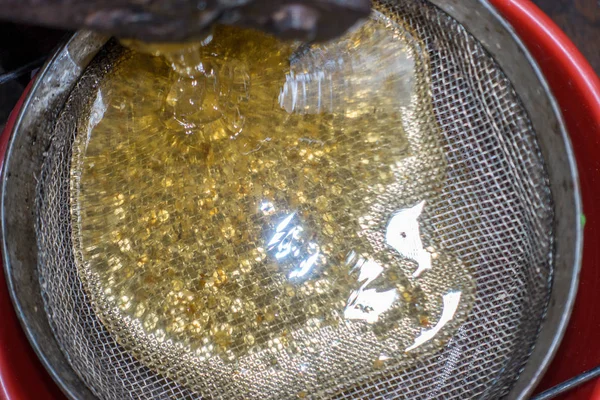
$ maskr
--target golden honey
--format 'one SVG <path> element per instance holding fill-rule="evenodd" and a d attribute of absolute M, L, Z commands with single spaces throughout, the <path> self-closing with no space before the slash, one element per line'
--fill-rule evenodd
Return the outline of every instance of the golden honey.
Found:
<path fill-rule="evenodd" d="M 444 162 L 435 121 L 422 113 L 429 113 L 427 92 L 418 90 L 427 68 L 398 26 L 380 16 L 336 43 L 313 47 L 308 54 L 297 54 L 297 44 L 283 43 L 260 33 L 219 27 L 210 41 L 161 56 L 130 52 L 117 65 L 95 95 L 89 118 L 80 126 L 72 163 L 72 201 L 78 269 L 98 314 L 120 343 L 150 366 L 164 372 L 170 369 L 144 355 L 144 349 L 172 349 L 193 359 L 189 370 L 216 362 L 232 374 L 251 364 L 256 372 L 311 360 L 313 352 L 330 349 L 318 336 L 330 331 L 341 340 L 364 337 L 381 346 L 364 365 L 376 372 L 413 358 L 411 350 L 438 349 L 466 315 L 473 289 L 469 268 L 443 249 L 426 221 L 428 206 L 444 180 Z M 449 315 L 448 308 L 453 308 L 447 327 L 437 323 Z M 448 296 L 457 301 L 444 309 Z M 308 393 L 304 389 L 295 391 L 301 399 Z"/>

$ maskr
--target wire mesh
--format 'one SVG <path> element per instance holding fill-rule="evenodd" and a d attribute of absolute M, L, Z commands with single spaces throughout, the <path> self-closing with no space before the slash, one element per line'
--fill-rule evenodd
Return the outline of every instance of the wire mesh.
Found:
<path fill-rule="evenodd" d="M 397 18 L 417 40 L 416 54 L 427 66 L 421 72 L 441 136 L 428 153 L 442 152 L 445 175 L 441 188 L 425 188 L 420 191 L 434 190 L 424 223 L 424 234 L 439 237 L 444 247 L 473 269 L 477 290 L 474 303 L 467 319 L 441 351 L 410 364 L 389 368 L 373 374 L 345 379 L 345 371 L 333 370 L 336 377 L 318 385 L 306 396 L 314 398 L 497 398 L 507 393 L 531 352 L 548 300 L 552 274 L 553 206 L 543 159 L 527 115 L 510 83 L 494 61 L 462 26 L 434 6 L 423 1 L 381 1 L 384 14 Z M 168 379 L 145 364 L 166 364 L 159 353 L 144 355 L 144 365 L 119 344 L 96 315 L 78 273 L 72 235 L 70 193 L 71 158 L 78 125 L 89 107 L 99 83 L 123 56 L 122 49 L 113 43 L 97 56 L 79 83 L 58 121 L 39 181 L 37 204 L 40 259 L 38 267 L 48 316 L 58 341 L 76 372 L 98 397 L 107 399 L 142 398 L 201 398 L 190 386 L 214 398 L 247 398 L 248 393 L 225 390 L 208 376 L 196 376 L 183 369 Z M 256 398 L 290 398 L 285 381 L 265 380 L 260 388 L 271 388 L 269 393 L 252 392 Z M 190 379 L 204 381 L 201 385 L 188 384 Z M 416 179 L 413 185 L 423 184 Z"/>

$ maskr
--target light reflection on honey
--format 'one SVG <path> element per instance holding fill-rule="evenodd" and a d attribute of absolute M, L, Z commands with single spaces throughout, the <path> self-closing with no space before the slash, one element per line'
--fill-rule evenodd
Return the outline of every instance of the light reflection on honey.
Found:
<path fill-rule="evenodd" d="M 219 28 L 210 42 L 176 58 L 187 67 L 167 64 L 163 58 L 134 53 L 122 61 L 97 92 L 84 132 L 79 133 L 73 158 L 72 191 L 80 273 L 100 318 L 132 352 L 162 371 L 171 368 L 145 360 L 142 351 L 150 341 L 173 344 L 200 363 L 218 359 L 237 371 L 246 363 L 269 359 L 265 368 L 276 367 L 284 356 L 314 374 L 314 353 L 331 345 L 315 340 L 325 328 L 336 331 L 339 339 L 374 336 L 381 347 L 367 350 L 374 370 L 408 359 L 405 353 L 428 342 L 438 349 L 444 341 L 434 338 L 459 310 L 463 319 L 469 302 L 452 303 L 451 310 L 443 310 L 448 297 L 473 290 L 468 268 L 438 249 L 435 238 L 420 231 L 429 191 L 408 193 L 420 179 L 434 179 L 423 187 L 439 186 L 444 173 L 442 153 L 419 147 L 436 134 L 435 129 L 415 129 L 414 59 L 406 42 L 390 28 L 390 22 L 379 18 L 336 43 L 317 49 L 318 57 L 289 64 L 293 46 L 253 32 Z M 381 61 L 383 77 L 370 70 L 373 85 L 387 86 L 394 95 L 381 95 L 382 90 L 359 90 L 370 83 L 360 71 L 376 61 L 380 51 L 397 69 Z M 302 91 L 290 80 L 300 76 L 310 86 Z M 338 67 L 324 66 L 323 59 L 345 60 Z M 326 89 L 331 94 L 327 104 L 318 100 Z M 438 175 L 422 172 L 433 165 Z"/>

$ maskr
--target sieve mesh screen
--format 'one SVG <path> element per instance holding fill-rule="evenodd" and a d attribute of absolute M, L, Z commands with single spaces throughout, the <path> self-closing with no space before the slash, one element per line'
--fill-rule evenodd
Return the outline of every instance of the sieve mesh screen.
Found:
<path fill-rule="evenodd" d="M 424 143 L 425 155 L 443 151 L 445 177 L 441 188 L 428 198 L 428 212 L 423 223 L 425 236 L 434 235 L 444 248 L 474 270 L 477 295 L 469 316 L 443 350 L 429 357 L 352 380 L 334 379 L 307 396 L 334 398 L 462 398 L 469 392 L 469 397 L 496 398 L 507 392 L 531 351 L 548 299 L 552 268 L 552 203 L 544 166 L 528 117 L 506 77 L 480 45 L 460 25 L 433 6 L 421 1 L 386 2 L 381 3 L 385 15 L 395 15 L 419 41 L 419 50 L 415 54 L 425 60 L 428 66 L 419 72 L 424 91 L 431 99 L 441 138 Z M 71 157 L 79 123 L 89 111 L 94 92 L 108 71 L 126 57 L 118 46 L 112 44 L 96 58 L 73 93 L 55 128 L 55 135 L 41 174 L 37 202 L 40 257 L 39 270 L 49 319 L 57 338 L 73 367 L 89 387 L 101 398 L 190 398 L 198 396 L 190 390 L 189 373 L 174 374 L 174 381 L 148 369 L 117 343 L 95 314 L 78 274 L 71 233 L 70 177 Z M 272 388 L 272 398 L 289 398 L 289 394 L 274 381 L 258 383 Z M 207 378 L 201 390 L 216 398 L 223 389 Z M 166 365 L 159 353 L 149 352 L 141 357 L 147 364 Z M 423 187 L 423 180 L 415 179 L 409 189 L 424 192 L 437 188 Z M 228 392 L 226 398 L 243 397 L 244 393 Z"/>

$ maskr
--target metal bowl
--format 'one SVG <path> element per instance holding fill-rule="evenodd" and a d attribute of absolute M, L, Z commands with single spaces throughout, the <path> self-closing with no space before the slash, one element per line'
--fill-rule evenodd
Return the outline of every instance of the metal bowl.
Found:
<path fill-rule="evenodd" d="M 36 181 L 45 153 L 51 141 L 55 122 L 69 95 L 91 60 L 107 41 L 107 37 L 88 32 L 78 32 L 60 48 L 39 74 L 14 125 L 3 169 L 1 213 L 4 267 L 11 298 L 28 338 L 43 364 L 67 396 L 78 399 L 95 398 L 73 370 L 54 337 L 45 311 L 37 270 L 38 250 L 36 240 L 34 209 Z M 533 390 L 556 350 L 568 321 L 577 289 L 582 244 L 581 205 L 576 168 L 569 140 L 565 132 L 558 108 L 536 64 L 507 23 L 485 2 L 474 0 L 436 0 L 431 1 L 460 23 L 477 38 L 498 63 L 512 83 L 529 115 L 535 132 L 543 132 L 538 139 L 548 171 L 554 201 L 556 218 L 554 229 L 557 233 L 555 245 L 554 281 L 545 320 L 539 333 L 534 350 L 509 395 L 510 398 L 524 398 Z"/>

